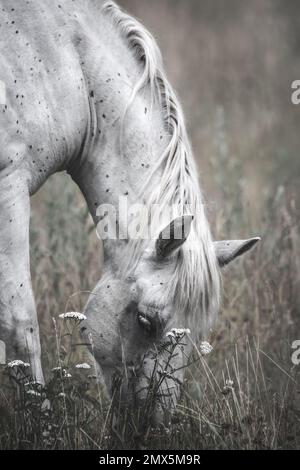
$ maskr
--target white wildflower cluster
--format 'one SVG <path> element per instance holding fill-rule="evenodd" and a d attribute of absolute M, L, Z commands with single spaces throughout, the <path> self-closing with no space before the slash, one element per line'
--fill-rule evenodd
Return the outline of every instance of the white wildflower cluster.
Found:
<path fill-rule="evenodd" d="M 66 369 L 60 366 L 58 366 L 53 368 L 52 367 L 52 371 L 54 375 L 58 376 L 58 375 L 62 377 L 66 377 L 67 373 Z"/>
<path fill-rule="evenodd" d="M 203 341 L 200 343 L 199 350 L 202 356 L 210 354 L 213 349 L 212 345 L 206 341 Z"/>
<path fill-rule="evenodd" d="M 59 315 L 59 318 L 65 320 L 72 320 L 76 322 L 80 322 L 84 320 L 86 320 L 87 317 L 83 314 L 79 312 L 68 312 Z"/>
<path fill-rule="evenodd" d="M 166 333 L 166 337 L 171 338 L 173 338 L 177 340 L 180 339 L 185 336 L 185 335 L 190 334 L 190 329 L 178 328 L 173 328 L 168 332 Z"/>
<path fill-rule="evenodd" d="M 227 395 L 234 390 L 234 382 L 232 380 L 228 379 L 226 380 L 225 381 L 225 385 L 222 389 L 222 393 L 223 395 Z"/>
<path fill-rule="evenodd" d="M 89 364 L 85 363 L 80 363 L 75 365 L 76 369 L 91 369 L 91 366 Z"/>
<path fill-rule="evenodd" d="M 61 367 L 61 366 L 57 366 L 57 367 L 52 368 L 52 372 L 56 373 L 55 372 L 65 371 L 66 370 Z"/>
<path fill-rule="evenodd" d="M 43 385 L 40 382 L 36 381 L 29 381 L 31 382 L 27 382 L 24 384 L 27 388 L 27 386 L 37 387 L 41 387 Z"/>
<path fill-rule="evenodd" d="M 35 390 L 31 389 L 27 390 L 26 389 L 26 393 L 29 397 L 30 396 L 34 398 L 41 397 L 41 393 L 40 393 Z"/>
<path fill-rule="evenodd" d="M 231 380 L 226 380 L 226 382 L 225 382 L 227 386 L 233 388 L 234 386 L 234 382 Z"/>
<path fill-rule="evenodd" d="M 44 385 L 41 383 L 37 381 L 29 381 L 24 384 L 26 394 L 31 396 L 32 397 L 37 397 L 42 396 L 42 394 L 44 391 Z"/>
<path fill-rule="evenodd" d="M 30 364 L 22 361 L 23 360 L 13 360 L 7 364 L 7 368 L 13 369 L 16 368 L 29 368 L 30 366 Z"/>
<path fill-rule="evenodd" d="M 63 379 L 70 378 L 73 376 L 64 368 L 60 366 L 58 366 L 53 368 L 52 367 L 52 371 L 54 375 L 62 377 Z"/>

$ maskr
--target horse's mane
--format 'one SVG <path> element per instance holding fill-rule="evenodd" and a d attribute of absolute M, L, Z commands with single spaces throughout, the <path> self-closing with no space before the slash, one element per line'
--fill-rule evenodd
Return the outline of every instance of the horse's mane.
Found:
<path fill-rule="evenodd" d="M 178 207 L 178 215 L 182 215 L 188 205 L 190 213 L 195 216 L 190 233 L 178 260 L 174 275 L 173 292 L 178 310 L 185 313 L 191 327 L 202 335 L 206 334 L 218 310 L 219 304 L 220 279 L 218 265 L 205 212 L 194 160 L 186 130 L 182 109 L 172 88 L 167 79 L 163 66 L 160 51 L 154 38 L 141 23 L 121 10 L 113 1 L 106 1 L 103 6 L 103 12 L 109 16 L 135 55 L 136 59 L 142 66 L 142 71 L 132 93 L 131 102 L 139 91 L 148 86 L 153 101 L 158 98 L 163 111 L 163 117 L 170 139 L 168 144 L 153 170 L 152 176 L 157 169 L 162 169 L 162 175 L 159 187 L 153 192 L 147 195 L 147 205 L 159 204 L 162 211 L 166 207 L 174 206 Z"/>

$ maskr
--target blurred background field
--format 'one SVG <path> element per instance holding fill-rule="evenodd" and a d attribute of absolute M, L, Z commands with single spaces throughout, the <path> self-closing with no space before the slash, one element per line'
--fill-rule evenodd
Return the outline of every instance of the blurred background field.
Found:
<path fill-rule="evenodd" d="M 153 445 L 180 447 L 300 448 L 300 404 L 299 367 L 291 363 L 292 342 L 300 338 L 300 267 L 299 246 L 300 106 L 291 104 L 291 82 L 300 78 L 300 3 L 295 1 L 257 0 L 242 2 L 234 0 L 120 0 L 120 4 L 137 17 L 153 32 L 161 48 L 169 78 L 181 99 L 198 166 L 213 234 L 216 239 L 262 236 L 261 245 L 249 255 L 230 266 L 223 273 L 223 303 L 219 319 L 211 338 L 214 350 L 205 363 L 190 370 L 187 375 L 188 385 L 182 405 L 185 414 L 196 426 L 189 441 L 160 436 Z M 52 318 L 66 310 L 82 310 L 88 294 L 101 275 L 101 247 L 82 196 L 67 175 L 54 175 L 32 200 L 31 249 L 32 275 L 42 336 L 43 361 L 47 376 L 57 360 Z M 218 384 L 230 379 L 238 391 L 230 406 L 226 404 L 229 398 Z"/>

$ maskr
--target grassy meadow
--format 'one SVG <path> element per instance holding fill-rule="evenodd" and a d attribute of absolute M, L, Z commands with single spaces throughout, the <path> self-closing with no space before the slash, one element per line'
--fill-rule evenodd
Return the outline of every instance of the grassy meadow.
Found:
<path fill-rule="evenodd" d="M 7 377 L 0 393 L 0 449 L 112 449 L 116 448 L 209 449 L 300 449 L 300 366 L 292 363 L 292 342 L 300 338 L 300 259 L 299 208 L 300 144 L 299 138 L 300 108 L 291 103 L 291 82 L 299 78 L 300 60 L 297 47 L 300 43 L 300 6 L 295 2 L 280 2 L 276 0 L 253 0 L 249 2 L 211 0 L 121 0 L 121 4 L 138 17 L 155 35 L 161 47 L 169 77 L 182 101 L 206 200 L 207 212 L 215 239 L 244 238 L 260 235 L 263 241 L 252 252 L 228 266 L 223 273 L 223 300 L 219 318 L 210 338 L 214 351 L 203 357 L 195 350 L 187 371 L 181 399 L 168 426 L 153 429 L 149 426 L 143 435 L 131 416 L 125 416 L 123 425 L 117 427 L 114 418 L 118 412 L 116 399 L 109 400 L 102 385 L 96 384 L 93 358 L 78 344 L 77 326 L 67 327 L 57 316 L 66 311 L 82 311 L 89 292 L 101 276 L 101 247 L 84 201 L 78 189 L 66 174 L 54 175 L 32 199 L 31 242 L 32 278 L 41 330 L 42 356 L 48 390 L 31 387 L 32 393 L 27 393 L 27 371 L 11 372 L 0 366 L 0 375 Z M 90 369 L 76 368 L 76 364 L 88 362 Z M 51 403 L 51 408 L 44 407 L 46 397 Z"/>

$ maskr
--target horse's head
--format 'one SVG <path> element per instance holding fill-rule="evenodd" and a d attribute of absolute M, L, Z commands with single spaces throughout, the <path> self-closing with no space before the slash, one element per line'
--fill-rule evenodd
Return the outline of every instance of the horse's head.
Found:
<path fill-rule="evenodd" d="M 123 378 L 119 396 L 126 403 L 139 404 L 157 419 L 161 420 L 160 413 L 162 408 L 172 408 L 177 400 L 180 386 L 191 349 L 190 332 L 184 337 L 173 335 L 165 336 L 173 328 L 191 328 L 191 339 L 201 335 L 201 308 L 208 308 L 208 290 L 214 295 L 216 290 L 204 284 L 204 275 L 192 276 L 192 280 L 187 279 L 191 274 L 189 270 L 198 265 L 194 263 L 184 268 L 184 256 L 193 257 L 193 253 L 184 253 L 191 231 L 193 216 L 187 215 L 176 219 L 161 231 L 155 241 L 144 244 L 139 257 L 125 273 L 120 268 L 122 252 L 105 268 L 103 276 L 95 288 L 85 308 L 87 319 L 82 326 L 82 333 L 87 341 L 92 343 L 92 351 L 103 372 L 108 389 L 113 392 L 116 375 Z M 257 239 L 243 241 L 211 242 L 210 253 L 205 253 L 205 260 L 212 257 L 216 265 L 224 265 L 253 246 Z M 193 290 L 198 290 L 198 313 L 192 317 L 187 311 L 192 305 L 189 298 L 195 296 Z M 150 404 L 149 400 L 151 388 L 156 397 L 156 405 Z M 209 282 L 218 282 L 209 272 Z M 198 318 L 196 325 L 189 317 Z"/>

